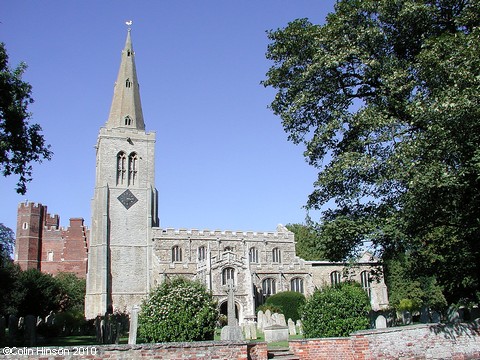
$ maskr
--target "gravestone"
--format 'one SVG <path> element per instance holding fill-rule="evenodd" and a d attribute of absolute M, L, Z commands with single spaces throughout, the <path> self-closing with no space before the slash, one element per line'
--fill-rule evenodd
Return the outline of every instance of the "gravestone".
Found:
<path fill-rule="evenodd" d="M 264 328 L 264 332 L 265 342 L 269 343 L 272 342 L 284 341 L 288 341 L 289 335 L 288 327 L 275 324 L 276 325 L 269 326 Z"/>
<path fill-rule="evenodd" d="M 271 315 L 272 325 L 278 324 L 279 320 L 279 315 L 278 313 L 274 313 L 272 314 Z"/>
<path fill-rule="evenodd" d="M 478 306 L 479 305 L 474 305 L 471 310 L 471 320 L 474 321 L 480 318 L 480 310 Z"/>
<path fill-rule="evenodd" d="M 299 318 L 296 322 L 297 333 L 300 335 L 303 335 L 303 327 L 302 323 L 300 319 Z"/>
<path fill-rule="evenodd" d="M 37 327 L 43 325 L 44 323 L 44 321 L 42 317 L 40 316 L 37 317 L 36 325 Z"/>
<path fill-rule="evenodd" d="M 256 340 L 257 338 L 257 327 L 255 322 L 253 322 L 248 325 L 250 325 L 250 329 L 251 339 Z"/>
<path fill-rule="evenodd" d="M 130 316 L 129 336 L 128 343 L 130 345 L 135 345 L 136 343 L 137 334 L 138 322 L 138 317 L 139 307 L 135 305 L 132 309 Z"/>
<path fill-rule="evenodd" d="M 27 315 L 25 318 L 24 323 L 24 327 L 25 329 L 24 334 L 25 340 L 27 345 L 31 347 L 36 345 L 36 324 L 37 320 L 35 316 L 33 315 Z"/>
<path fill-rule="evenodd" d="M 420 322 L 426 324 L 424 323 L 429 323 L 430 319 L 430 316 L 428 307 L 422 306 L 420 312 Z"/>
<path fill-rule="evenodd" d="M 248 324 L 244 324 L 243 328 L 244 332 L 244 336 L 245 340 L 250 340 L 251 338 L 251 329 L 250 324 L 246 323 Z"/>
<path fill-rule="evenodd" d="M 262 332 L 263 330 L 265 318 L 264 314 L 262 310 L 259 310 L 257 314 L 257 326 Z"/>
<path fill-rule="evenodd" d="M 0 315 L 0 343 L 3 343 L 5 338 L 6 330 L 6 324 L 5 317 L 2 315 Z"/>
<path fill-rule="evenodd" d="M 295 324 L 293 320 L 289 318 L 288 321 L 289 336 L 290 335 L 297 335 Z"/>
<path fill-rule="evenodd" d="M 24 321 L 24 317 L 20 317 L 18 320 L 18 329 L 21 330 L 23 329 L 25 320 Z"/>
<path fill-rule="evenodd" d="M 225 290 L 226 290 L 228 295 L 227 300 L 227 316 L 228 322 L 227 326 L 223 327 L 221 331 L 221 340 L 232 340 L 234 341 L 243 340 L 243 336 L 241 327 L 236 324 L 235 312 L 234 291 L 236 291 L 236 287 L 235 287 L 232 279 L 229 279 Z"/>
<path fill-rule="evenodd" d="M 387 327 L 387 322 L 385 316 L 381 315 L 378 315 L 375 321 L 375 328 L 378 329 L 382 329 Z"/>
<path fill-rule="evenodd" d="M 263 329 L 264 328 L 268 326 L 271 326 L 273 324 L 272 321 L 272 315 L 270 310 L 268 308 L 265 312 L 265 321 L 263 325 Z"/>
<path fill-rule="evenodd" d="M 45 321 L 46 325 L 49 326 L 53 325 L 54 324 L 55 316 L 53 312 L 54 311 L 50 311 L 49 315 L 46 316 Z"/>
<path fill-rule="evenodd" d="M 287 326 L 286 319 L 285 320 L 285 315 L 283 314 L 277 314 L 277 324 L 283 326 Z"/>
<path fill-rule="evenodd" d="M 410 325 L 412 321 L 412 316 L 410 312 L 408 311 L 403 311 L 402 314 L 402 320 L 404 325 Z"/>
<path fill-rule="evenodd" d="M 441 314 L 437 311 L 433 311 L 431 315 L 431 319 L 433 323 L 440 323 L 441 321 Z"/>
<path fill-rule="evenodd" d="M 13 345 L 16 339 L 18 332 L 18 325 L 19 319 L 14 315 L 10 315 L 8 319 L 9 339 L 10 344 Z"/>

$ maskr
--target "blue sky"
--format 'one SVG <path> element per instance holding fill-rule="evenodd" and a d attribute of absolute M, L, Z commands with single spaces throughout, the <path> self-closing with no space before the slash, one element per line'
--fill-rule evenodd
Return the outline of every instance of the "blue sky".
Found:
<path fill-rule="evenodd" d="M 0 222 L 16 231 L 16 211 L 18 203 L 27 200 L 47 204 L 49 212 L 61 215 L 61 225 L 67 225 L 69 217 L 83 217 L 90 226 L 90 202 L 93 194 L 95 171 L 94 147 L 99 129 L 107 120 L 126 32 L 125 20 L 133 20 L 132 33 L 146 129 L 156 132 L 156 186 L 159 191 L 160 224 L 164 227 L 233 230 L 271 231 L 280 223 L 304 222 L 306 212 L 303 208 L 316 177 L 316 171 L 304 161 L 302 148 L 288 142 L 280 121 L 267 107 L 273 98 L 274 91 L 259 84 L 271 64 L 264 58 L 268 42 L 266 30 L 281 28 L 296 18 L 308 17 L 313 23 L 323 23 L 326 15 L 333 10 L 334 1 L 292 0 L 252 0 L 242 1 L 210 0 L 142 1 L 104 0 L 62 1 L 2 0 L 0 16 L 0 41 L 5 43 L 12 67 L 24 60 L 29 67 L 23 78 L 33 86 L 32 122 L 40 123 L 47 142 L 51 144 L 54 156 L 51 161 L 34 166 L 34 177 L 25 196 L 17 195 L 14 189 L 16 178 L 0 178 Z"/>

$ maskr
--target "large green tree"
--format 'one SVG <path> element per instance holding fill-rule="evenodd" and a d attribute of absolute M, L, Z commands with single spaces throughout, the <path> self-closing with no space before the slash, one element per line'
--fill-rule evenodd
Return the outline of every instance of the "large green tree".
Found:
<path fill-rule="evenodd" d="M 435 277 L 450 301 L 474 297 L 479 288 L 480 260 L 480 218 L 477 213 L 480 206 L 480 60 L 480 0 L 339 0 L 324 25 L 314 25 L 306 19 L 294 20 L 286 28 L 268 32 L 270 42 L 266 57 L 274 62 L 263 84 L 278 90 L 270 108 L 280 117 L 290 140 L 305 147 L 305 155 L 309 163 L 319 169 L 319 175 L 307 204 L 308 208 L 321 209 L 332 204 L 323 214 L 318 226 L 324 235 L 329 259 L 345 259 L 366 242 L 371 242 L 388 258 L 407 251 L 415 259 L 412 271 Z"/>
<path fill-rule="evenodd" d="M 315 227 L 296 223 L 298 224 L 286 224 L 287 229 L 295 234 L 295 247 L 296 255 L 306 260 L 326 260 L 325 252 L 326 254 L 325 244 L 321 235 Z"/>
<path fill-rule="evenodd" d="M 14 233 L 11 229 L 7 227 L 2 223 L 0 223 L 0 267 L 3 267 L 3 265 L 11 260 L 11 255 L 13 254 L 15 243 L 15 238 Z"/>
<path fill-rule="evenodd" d="M 28 107 L 33 101 L 31 94 L 32 89 L 30 84 L 21 79 L 22 75 L 26 69 L 26 64 L 22 63 L 13 70 L 8 65 L 8 57 L 4 43 L 0 43 L 0 170 L 3 176 L 15 175 L 19 177 L 16 187 L 16 191 L 24 195 L 27 189 L 26 185 L 32 178 L 32 162 L 40 162 L 44 159 L 49 160 L 52 155 L 50 145 L 46 144 L 39 124 L 29 124 L 31 115 L 28 111 Z"/>

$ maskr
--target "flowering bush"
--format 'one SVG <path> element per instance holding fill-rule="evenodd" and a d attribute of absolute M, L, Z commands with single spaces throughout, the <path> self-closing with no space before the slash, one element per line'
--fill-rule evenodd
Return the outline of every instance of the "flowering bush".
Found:
<path fill-rule="evenodd" d="M 142 304 L 139 316 L 139 337 L 148 342 L 198 341 L 207 340 L 213 340 L 216 322 L 218 317 L 217 304 L 213 297 L 202 284 L 182 278 L 176 278 L 162 284 L 152 291 L 149 296 Z"/>
<path fill-rule="evenodd" d="M 328 286 L 322 289 L 315 291 L 313 295 L 308 298 L 302 309 L 302 322 L 305 338 L 331 337 L 341 337 L 346 336 L 355 331 L 369 328 L 369 320 L 368 316 L 371 309 L 370 302 L 367 294 L 362 288 L 360 284 L 353 282 L 345 282 L 332 287 Z"/>

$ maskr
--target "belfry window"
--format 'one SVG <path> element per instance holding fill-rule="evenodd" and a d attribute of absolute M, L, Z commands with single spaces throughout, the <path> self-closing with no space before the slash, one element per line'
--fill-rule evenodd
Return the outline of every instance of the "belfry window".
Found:
<path fill-rule="evenodd" d="M 182 249 L 178 246 L 173 246 L 171 250 L 171 252 L 172 258 L 171 256 L 172 262 L 181 262 L 182 260 Z"/>
<path fill-rule="evenodd" d="M 280 263 L 281 261 L 281 252 L 279 248 L 274 248 L 272 251 L 272 262 L 276 263 Z"/>
<path fill-rule="evenodd" d="M 136 153 L 132 153 L 129 155 L 128 164 L 128 184 L 131 185 L 135 185 L 137 178 L 138 157 Z"/>
<path fill-rule="evenodd" d="M 127 88 L 130 88 L 132 84 L 130 80 L 127 78 L 126 80 L 126 84 L 125 82 Z"/>
<path fill-rule="evenodd" d="M 233 280 L 231 281 L 235 282 L 235 277 L 234 279 L 235 273 L 235 269 L 230 267 L 226 267 L 228 268 L 224 268 L 222 272 L 222 285 L 226 285 L 228 284 L 228 280 Z"/>
<path fill-rule="evenodd" d="M 126 177 L 126 161 L 127 163 L 126 154 L 123 152 L 119 152 L 117 156 L 117 185 L 122 185 L 125 183 Z"/>
<path fill-rule="evenodd" d="M 132 125 L 132 121 L 131 117 L 127 115 L 124 119 L 125 121 L 125 125 L 128 126 Z"/>

